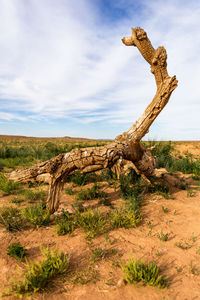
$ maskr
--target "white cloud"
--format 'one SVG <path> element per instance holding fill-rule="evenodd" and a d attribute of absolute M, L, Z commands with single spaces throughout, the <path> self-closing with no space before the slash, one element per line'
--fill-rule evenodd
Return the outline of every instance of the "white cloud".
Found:
<path fill-rule="evenodd" d="M 120 22 L 104 24 L 98 10 L 93 1 L 86 0 L 82 1 L 46 0 L 41 1 L 31 0 L 0 0 L 0 96 L 1 110 L 0 119 L 42 119 L 71 118 L 79 122 L 85 123 L 101 121 L 109 123 L 119 123 L 119 130 L 121 122 L 127 124 L 127 128 L 140 115 L 155 93 L 155 83 L 149 67 L 134 47 L 125 47 L 119 39 L 125 35 L 129 35 L 131 31 L 131 26 L 140 26 L 146 29 L 154 47 L 164 44 L 168 53 L 168 67 L 170 76 L 176 74 L 179 81 L 179 85 L 167 106 L 156 121 L 158 125 L 152 128 L 152 135 L 167 138 L 175 139 L 190 135 L 185 129 L 189 126 L 193 136 L 200 139 L 200 134 L 195 129 L 200 127 L 198 113 L 200 109 L 199 93 L 200 64 L 198 31 L 200 23 L 200 4 L 196 1 L 187 2 L 183 1 L 143 1 L 143 11 L 131 6 L 132 1 L 126 1 L 127 8 L 133 10 L 126 19 L 121 18 Z M 118 7 L 125 5 L 124 0 L 119 0 Z"/>

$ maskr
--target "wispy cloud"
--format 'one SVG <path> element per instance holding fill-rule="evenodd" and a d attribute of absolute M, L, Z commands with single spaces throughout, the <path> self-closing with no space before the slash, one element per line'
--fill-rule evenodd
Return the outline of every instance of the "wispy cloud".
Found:
<path fill-rule="evenodd" d="M 118 0 L 108 6 L 105 1 L 79 0 L 75 1 L 57 0 L 30 1 L 1 0 L 0 8 L 0 101 L 1 109 L 0 120 L 22 120 L 28 122 L 32 120 L 51 120 L 64 119 L 72 120 L 77 126 L 77 130 L 83 130 L 78 136 L 90 136 L 89 129 L 84 133 L 85 124 L 97 122 L 100 126 L 107 124 L 108 132 L 102 132 L 101 137 L 113 137 L 109 127 L 119 123 L 119 134 L 123 124 L 128 127 L 142 112 L 155 93 L 155 85 L 153 77 L 147 64 L 140 55 L 136 48 L 124 46 L 119 39 L 125 35 L 129 35 L 131 27 L 138 26 L 145 28 L 154 46 L 164 45 L 168 53 L 168 67 L 170 76 L 176 74 L 180 84 L 167 106 L 158 118 L 150 133 L 150 137 L 183 139 L 191 136 L 196 139 L 200 139 L 200 131 L 194 130 L 200 127 L 198 113 L 200 109 L 200 103 L 199 99 L 200 89 L 198 82 L 200 77 L 200 65 L 198 31 L 200 24 L 200 4 L 196 1 L 130 1 Z M 185 130 L 189 125 L 191 132 Z"/>

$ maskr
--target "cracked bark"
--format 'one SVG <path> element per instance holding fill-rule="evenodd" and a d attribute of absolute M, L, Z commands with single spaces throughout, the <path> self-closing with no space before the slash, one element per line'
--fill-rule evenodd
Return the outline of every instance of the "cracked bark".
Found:
<path fill-rule="evenodd" d="M 47 202 L 47 206 L 51 213 L 55 212 L 59 206 L 59 196 L 64 184 L 66 177 L 77 170 L 80 170 L 84 173 L 92 172 L 106 168 L 111 168 L 119 175 L 128 161 L 135 168 L 136 172 L 140 173 L 147 182 L 146 176 L 153 175 L 156 163 L 154 157 L 152 157 L 150 149 L 146 149 L 140 142 L 143 136 L 148 132 L 149 128 L 155 119 L 167 103 L 173 91 L 177 86 L 176 76 L 170 77 L 167 72 L 167 54 L 164 47 L 160 47 L 154 49 L 144 30 L 138 27 L 132 29 L 132 35 L 128 37 L 123 37 L 122 42 L 127 46 L 136 46 L 145 59 L 151 66 L 151 72 L 154 74 L 157 87 L 156 93 L 152 101 L 147 107 L 142 115 L 129 129 L 129 130 L 118 136 L 115 139 L 111 144 L 105 146 L 77 149 L 65 154 L 61 154 L 45 162 L 40 163 L 30 168 L 22 170 L 18 170 L 11 173 L 9 178 L 18 181 L 26 181 L 37 178 L 37 176 L 45 173 L 49 173 L 51 177 Z"/>

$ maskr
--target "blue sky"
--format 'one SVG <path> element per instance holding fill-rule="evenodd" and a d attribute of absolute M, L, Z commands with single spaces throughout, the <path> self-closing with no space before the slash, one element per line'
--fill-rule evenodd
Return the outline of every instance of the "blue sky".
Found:
<path fill-rule="evenodd" d="M 200 23 L 200 1 L 170 0 L 70 0 L 0 0 L 0 134 L 10 134 L 32 136 L 70 136 L 94 138 L 106 138 L 111 139 L 122 132 L 127 130 L 137 119 L 154 96 L 156 88 L 154 79 L 149 66 L 135 47 L 127 47 L 122 44 L 121 38 L 131 34 L 131 27 L 139 26 L 145 29 L 155 48 L 162 45 L 166 48 L 168 55 L 168 69 L 169 75 L 176 75 L 179 81 L 179 85 L 172 95 L 168 104 L 155 121 L 145 139 L 168 140 L 200 140 L 200 83 L 200 57 L 199 53 L 200 45 L 199 33 Z"/>

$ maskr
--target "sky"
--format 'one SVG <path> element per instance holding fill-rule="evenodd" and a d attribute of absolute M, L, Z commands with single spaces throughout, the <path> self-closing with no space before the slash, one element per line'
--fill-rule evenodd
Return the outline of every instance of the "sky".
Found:
<path fill-rule="evenodd" d="M 112 139 L 119 134 L 127 130 L 140 116 L 155 94 L 156 88 L 154 77 L 150 71 L 150 67 L 141 55 L 136 47 L 127 47 L 121 42 L 121 38 L 131 35 L 131 27 L 144 27 L 154 47 L 162 46 L 166 48 L 168 56 L 168 72 L 170 76 L 176 75 L 178 82 L 178 87 L 173 93 L 167 105 L 154 122 L 144 140 L 200 140 L 200 57 L 199 53 L 200 45 L 200 0 L 194 0 L 56 0 L 0 0 L 0 134 L 21 135 L 43 137 L 56 137 L 67 136 L 103 139 Z"/>

